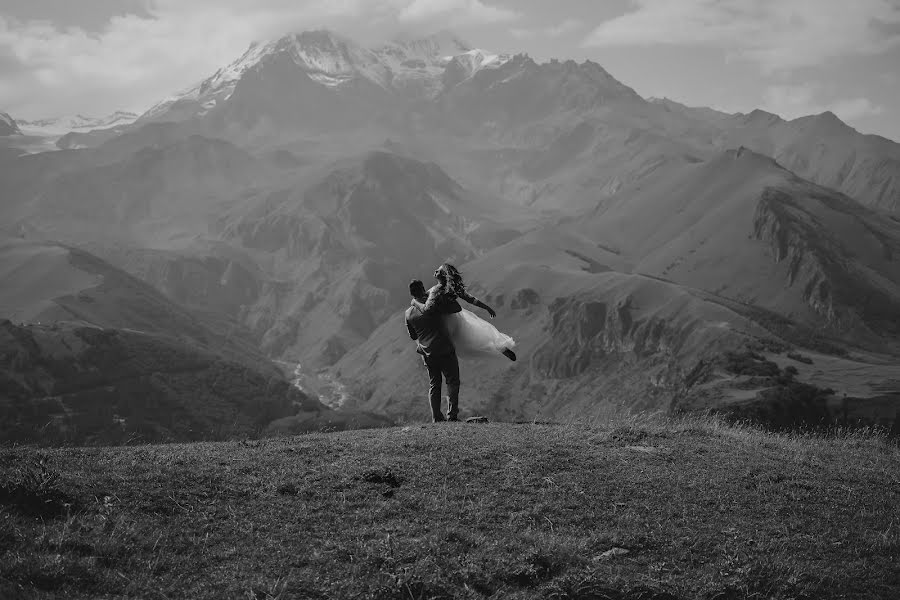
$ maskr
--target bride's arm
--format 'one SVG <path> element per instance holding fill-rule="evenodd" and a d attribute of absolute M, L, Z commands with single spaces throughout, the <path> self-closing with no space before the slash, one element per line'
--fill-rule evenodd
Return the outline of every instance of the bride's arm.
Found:
<path fill-rule="evenodd" d="M 464 290 L 462 293 L 458 294 L 459 297 L 472 305 L 483 309 L 488 312 L 491 318 L 496 318 L 496 312 L 490 307 L 473 296 Z"/>
<path fill-rule="evenodd" d="M 428 313 L 435 310 L 439 299 L 439 290 L 436 286 L 429 290 L 427 299 L 425 303 L 420 302 L 416 299 L 412 299 L 411 304 L 424 313 Z"/>

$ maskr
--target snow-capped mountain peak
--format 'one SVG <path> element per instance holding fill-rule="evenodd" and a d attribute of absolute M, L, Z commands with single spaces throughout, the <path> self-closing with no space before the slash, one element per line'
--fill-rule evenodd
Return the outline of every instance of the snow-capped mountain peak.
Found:
<path fill-rule="evenodd" d="M 158 103 L 141 116 L 141 122 L 173 117 L 181 108 L 193 116 L 201 116 L 231 96 L 237 83 L 245 73 L 272 56 L 285 54 L 314 80 L 324 85 L 336 86 L 358 75 L 385 87 L 391 78 L 387 69 L 373 52 L 327 29 L 288 34 L 267 42 L 253 42 L 240 57 L 201 82 Z"/>
<path fill-rule="evenodd" d="M 350 81 L 366 80 L 383 88 L 415 97 L 431 97 L 440 92 L 445 82 L 444 73 L 446 67 L 460 55 L 465 65 L 463 79 L 486 67 L 502 64 L 508 57 L 478 50 L 449 31 L 441 31 L 425 37 L 400 36 L 371 50 L 329 30 L 315 30 L 289 34 L 267 42 L 255 42 L 236 60 L 195 85 L 160 102 L 140 117 L 139 122 L 158 120 L 179 120 L 202 115 L 230 98 L 237 83 L 248 71 L 275 57 L 287 57 L 312 80 L 327 87 L 337 88 Z"/>

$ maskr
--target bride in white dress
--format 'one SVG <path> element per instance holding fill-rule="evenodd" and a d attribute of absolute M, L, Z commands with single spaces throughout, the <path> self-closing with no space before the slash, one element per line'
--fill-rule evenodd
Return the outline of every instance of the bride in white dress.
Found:
<path fill-rule="evenodd" d="M 513 361 L 517 360 L 513 350 L 515 343 L 513 338 L 501 332 L 491 324 L 459 306 L 458 299 L 462 299 L 468 303 L 487 311 L 492 319 L 497 315 L 493 309 L 468 293 L 460 273 L 452 264 L 444 263 L 433 273 L 439 283 L 428 291 L 428 298 L 425 304 L 414 299 L 411 303 L 426 313 L 437 310 L 442 314 L 458 356 L 462 358 L 482 358 L 502 355 Z"/>

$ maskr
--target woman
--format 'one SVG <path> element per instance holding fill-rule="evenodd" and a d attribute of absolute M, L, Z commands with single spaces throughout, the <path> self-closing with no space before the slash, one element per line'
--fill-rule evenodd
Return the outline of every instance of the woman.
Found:
<path fill-rule="evenodd" d="M 411 303 L 424 312 L 428 312 L 448 303 L 454 304 L 459 310 L 443 316 L 458 356 L 465 358 L 476 358 L 501 354 L 515 362 L 516 356 L 512 349 L 515 345 L 513 338 L 501 332 L 488 322 L 478 317 L 473 312 L 460 308 L 456 299 L 461 299 L 488 312 L 492 319 L 497 315 L 494 310 L 468 293 L 460 273 L 452 264 L 444 263 L 433 272 L 438 283 L 429 290 L 427 300 L 424 304 L 414 299 Z"/>

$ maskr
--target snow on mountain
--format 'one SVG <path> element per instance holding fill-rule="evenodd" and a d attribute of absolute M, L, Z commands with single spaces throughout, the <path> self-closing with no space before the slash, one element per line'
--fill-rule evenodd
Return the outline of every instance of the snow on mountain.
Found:
<path fill-rule="evenodd" d="M 138 118 L 137 114 L 125 111 L 117 111 L 111 114 L 101 117 L 88 117 L 80 114 L 20 121 L 21 126 L 30 132 L 49 135 L 62 134 L 73 131 L 83 132 L 98 129 L 106 129 L 130 124 Z"/>
<path fill-rule="evenodd" d="M 509 60 L 510 56 L 494 54 L 475 48 L 446 30 L 424 38 L 400 37 L 374 50 L 394 74 L 394 86 L 410 88 L 418 84 L 420 95 L 433 96 L 448 86 L 454 85 L 470 77 L 483 68 L 501 65 Z"/>
<path fill-rule="evenodd" d="M 388 60 L 398 58 L 409 61 L 419 60 L 428 63 L 432 63 L 448 59 L 453 56 L 464 53 L 472 49 L 472 45 L 456 36 L 451 32 L 444 30 L 432 35 L 423 37 L 415 37 L 408 35 L 402 35 L 395 37 L 392 41 L 373 49 L 377 54 Z"/>
<path fill-rule="evenodd" d="M 508 58 L 504 55 L 495 55 L 476 49 L 450 32 L 444 31 L 425 37 L 399 36 L 387 43 L 368 49 L 327 29 L 287 35 L 265 43 L 253 42 L 243 55 L 205 80 L 158 103 L 140 117 L 140 123 L 158 120 L 180 120 L 203 115 L 230 98 L 238 81 L 252 68 L 277 56 L 286 55 L 314 81 L 328 87 L 336 88 L 348 82 L 360 79 L 368 80 L 383 88 L 416 96 L 432 97 L 442 90 L 444 70 L 456 57 L 462 55 L 466 79 L 480 69 L 501 64 Z"/>
<path fill-rule="evenodd" d="M 178 106 L 188 107 L 189 116 L 196 116 L 204 114 L 220 102 L 228 98 L 233 91 L 235 84 L 248 69 L 256 65 L 267 52 L 270 46 L 253 42 L 239 58 L 228 65 L 218 70 L 210 77 L 161 101 L 140 116 L 139 121 L 144 122 L 151 121 L 167 113 L 173 113 Z"/>
<path fill-rule="evenodd" d="M 473 48 L 466 42 L 454 36 L 448 32 L 441 32 L 435 35 L 419 38 L 415 38 L 408 36 L 400 36 L 389 42 L 373 49 L 375 53 L 380 59 L 395 75 L 408 76 L 424 75 L 433 77 L 439 75 L 445 65 L 455 56 L 469 51 Z"/>
<path fill-rule="evenodd" d="M 0 136 L 5 136 L 17 134 L 22 134 L 15 120 L 7 113 L 0 112 Z"/>
<path fill-rule="evenodd" d="M 324 85 L 333 87 L 357 77 L 366 78 L 383 87 L 389 86 L 391 75 L 387 68 L 373 52 L 344 37 L 327 30 L 319 30 L 287 35 L 265 43 L 253 42 L 241 57 L 203 81 L 158 103 L 141 116 L 139 120 L 145 122 L 162 119 L 179 120 L 193 116 L 202 116 L 231 96 L 237 83 L 246 72 L 273 56 L 285 54 L 314 80 Z"/>
<path fill-rule="evenodd" d="M 330 86 L 335 86 L 357 77 L 363 77 L 383 87 L 390 86 L 391 73 L 374 52 L 329 31 L 321 30 L 286 36 L 275 42 L 274 52 L 288 52 L 296 64 L 308 73 L 315 81 Z"/>
<path fill-rule="evenodd" d="M 452 65 L 457 68 L 465 75 L 463 79 L 469 78 L 482 69 L 501 66 L 511 59 L 510 55 L 502 54 L 492 54 L 480 49 L 473 49 L 453 57 L 448 62 L 448 68 Z"/>

